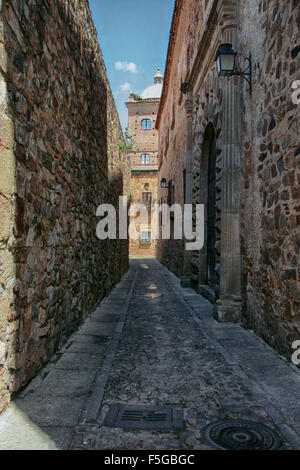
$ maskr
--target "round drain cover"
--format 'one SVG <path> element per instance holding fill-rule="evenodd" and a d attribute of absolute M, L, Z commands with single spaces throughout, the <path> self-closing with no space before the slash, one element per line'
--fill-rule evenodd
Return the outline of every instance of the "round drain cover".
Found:
<path fill-rule="evenodd" d="M 230 450 L 278 450 L 281 444 L 281 441 L 278 435 L 271 429 L 259 423 L 243 420 L 223 420 L 209 424 L 203 431 L 203 436 L 206 441 L 219 449 Z"/>

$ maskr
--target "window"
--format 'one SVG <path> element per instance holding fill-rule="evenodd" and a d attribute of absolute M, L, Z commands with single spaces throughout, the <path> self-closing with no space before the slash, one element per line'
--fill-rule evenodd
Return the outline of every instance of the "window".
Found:
<path fill-rule="evenodd" d="M 186 168 L 183 172 L 183 199 L 185 205 L 186 202 Z"/>
<path fill-rule="evenodd" d="M 150 207 L 152 203 L 152 193 L 150 192 L 143 192 L 142 195 L 142 202 L 146 207 Z"/>
<path fill-rule="evenodd" d="M 151 230 L 141 230 L 140 233 L 140 242 L 143 243 L 151 244 L 152 240 L 152 235 Z"/>
<path fill-rule="evenodd" d="M 165 140 L 165 156 L 164 154 L 165 158 L 166 158 L 169 147 L 169 132 L 168 132 L 166 137 Z"/>
<path fill-rule="evenodd" d="M 170 180 L 168 184 L 168 205 L 171 207 L 175 202 L 175 190 L 174 181 L 172 180 Z"/>
<path fill-rule="evenodd" d="M 174 181 L 172 180 L 170 180 L 168 184 L 168 203 L 169 207 L 172 207 L 174 205 L 175 201 L 175 192 Z M 171 212 L 170 217 L 171 221 L 175 220 L 174 219 L 174 214 L 175 213 Z"/>
<path fill-rule="evenodd" d="M 149 165 L 150 163 L 150 158 L 149 154 L 145 154 L 141 155 L 141 164 L 144 165 Z"/>
<path fill-rule="evenodd" d="M 162 215 L 162 211 L 160 211 L 160 227 L 162 227 L 162 221 L 163 223 Z M 163 203 L 163 198 L 161 198 L 160 201 L 160 206 L 162 206 L 164 202 Z"/>
<path fill-rule="evenodd" d="M 142 130 L 151 130 L 151 120 L 149 119 L 143 119 L 142 122 Z"/>
<path fill-rule="evenodd" d="M 175 126 L 175 106 L 173 103 L 172 110 L 172 120 L 171 129 L 173 130 Z"/>

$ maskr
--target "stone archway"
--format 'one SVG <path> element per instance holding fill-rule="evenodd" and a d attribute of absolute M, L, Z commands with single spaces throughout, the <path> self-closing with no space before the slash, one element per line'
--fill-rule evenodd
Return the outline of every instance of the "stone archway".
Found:
<path fill-rule="evenodd" d="M 218 320 L 224 322 L 237 322 L 241 320 L 242 306 L 241 298 L 242 290 L 240 232 L 240 187 L 241 155 L 238 120 L 238 81 L 219 79 L 215 64 L 215 56 L 220 43 L 230 43 L 236 47 L 236 32 L 237 4 L 236 0 L 222 0 L 215 2 L 209 16 L 207 28 L 202 40 L 203 47 L 199 48 L 192 70 L 186 82 L 181 87 L 186 96 L 187 124 L 187 201 L 207 206 L 209 195 L 208 186 L 209 159 L 211 138 L 209 125 L 213 126 L 216 140 L 216 145 L 215 184 L 214 178 L 210 178 L 211 187 L 216 186 L 215 214 L 216 212 L 215 231 L 212 227 L 214 214 L 210 214 L 210 222 L 206 217 L 206 244 L 200 252 L 186 252 L 182 285 L 189 286 L 192 282 L 198 282 L 198 291 L 215 304 L 215 315 Z M 216 235 L 215 241 L 213 235 L 207 250 L 207 239 L 208 229 Z M 212 252 L 213 244 L 215 248 L 215 261 Z M 209 249 L 211 258 L 207 257 Z M 213 273 L 216 279 L 211 279 Z"/>
<path fill-rule="evenodd" d="M 208 285 L 215 289 L 216 285 L 216 275 L 215 271 L 216 263 L 215 247 L 216 241 L 216 138 L 214 128 L 210 124 L 206 130 L 205 137 L 207 140 L 205 144 L 208 154 L 208 176 L 207 187 L 208 185 L 207 194 L 207 277 Z"/>
<path fill-rule="evenodd" d="M 200 169 L 200 202 L 205 205 L 205 245 L 199 256 L 199 279 L 200 283 L 208 286 L 215 291 L 217 282 L 215 267 L 216 263 L 215 246 L 216 242 L 216 133 L 213 124 L 209 123 L 206 128 L 204 133 Z"/>
<path fill-rule="evenodd" d="M 198 282 L 198 291 L 215 304 L 215 316 L 220 321 L 228 321 L 233 322 L 240 321 L 242 309 L 241 304 L 241 259 L 239 226 L 240 212 L 240 153 L 239 134 L 237 122 L 237 90 L 234 82 L 222 83 L 222 93 L 219 93 L 220 82 L 213 68 L 200 92 L 195 99 L 193 134 L 194 147 L 193 152 L 193 199 L 195 203 L 204 204 L 207 209 L 206 213 L 205 228 L 206 238 L 204 248 L 194 255 L 193 268 L 197 270 Z M 215 212 L 211 209 L 213 205 L 212 188 L 216 189 Z"/>

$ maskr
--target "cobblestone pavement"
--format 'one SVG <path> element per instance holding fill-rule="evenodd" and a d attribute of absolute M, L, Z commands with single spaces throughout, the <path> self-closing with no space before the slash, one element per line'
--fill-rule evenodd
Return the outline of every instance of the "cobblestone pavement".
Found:
<path fill-rule="evenodd" d="M 280 357 L 261 340 L 238 325 L 217 323 L 213 318 L 211 305 L 192 290 L 181 288 L 178 279 L 154 260 L 131 260 L 131 269 L 119 285 L 68 343 L 64 352 L 57 362 L 48 366 L 27 388 L 14 403 L 14 410 L 20 412 L 60 449 L 157 450 L 205 450 L 214 448 L 203 441 L 202 430 L 207 424 L 222 418 L 238 418 L 252 420 L 269 426 L 281 436 L 283 449 L 300 449 L 300 371 Z M 137 431 L 105 427 L 102 422 L 113 403 L 140 405 L 184 405 L 185 425 L 184 430 L 168 432 Z M 0 447 L 1 443 L 1 422 L 0 418 Z"/>

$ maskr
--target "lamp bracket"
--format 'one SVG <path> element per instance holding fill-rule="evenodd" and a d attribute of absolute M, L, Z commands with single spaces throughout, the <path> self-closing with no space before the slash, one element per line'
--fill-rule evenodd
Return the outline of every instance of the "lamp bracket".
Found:
<path fill-rule="evenodd" d="M 250 96 L 252 93 L 252 57 L 251 53 L 249 53 L 249 57 L 245 57 L 244 60 L 248 62 L 248 66 L 245 70 L 241 71 L 235 71 L 229 75 L 235 75 L 240 76 L 248 82 L 249 86 Z"/>

